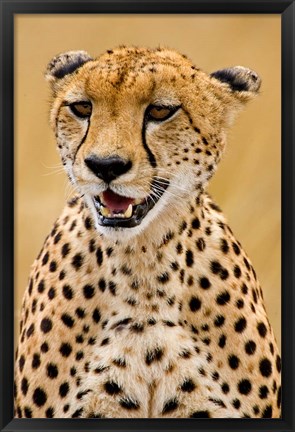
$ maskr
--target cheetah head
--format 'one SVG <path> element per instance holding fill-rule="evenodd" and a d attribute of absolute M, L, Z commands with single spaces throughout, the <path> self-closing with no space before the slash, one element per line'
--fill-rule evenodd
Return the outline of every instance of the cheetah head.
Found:
<path fill-rule="evenodd" d="M 54 129 L 61 158 L 70 180 L 83 196 L 94 217 L 97 229 L 108 236 L 116 232 L 137 234 L 159 218 L 172 217 L 179 212 L 186 211 L 190 197 L 203 191 L 214 171 L 225 146 L 225 133 L 235 114 L 245 102 L 253 97 L 259 90 L 260 80 L 256 73 L 246 68 L 239 66 L 221 70 L 210 75 L 198 69 L 184 56 L 172 50 L 119 47 L 94 59 L 83 51 L 73 51 L 58 55 L 48 65 L 46 75 L 51 84 L 52 94 L 51 123 Z"/>

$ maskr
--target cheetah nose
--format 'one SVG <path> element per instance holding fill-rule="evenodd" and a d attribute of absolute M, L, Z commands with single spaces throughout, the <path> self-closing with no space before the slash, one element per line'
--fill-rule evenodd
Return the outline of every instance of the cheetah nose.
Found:
<path fill-rule="evenodd" d="M 132 162 L 130 160 L 126 161 L 118 156 L 114 156 L 105 158 L 100 158 L 93 154 L 84 159 L 84 161 L 88 168 L 99 178 L 103 180 L 107 183 L 109 183 L 113 180 L 129 171 L 132 166 Z"/>

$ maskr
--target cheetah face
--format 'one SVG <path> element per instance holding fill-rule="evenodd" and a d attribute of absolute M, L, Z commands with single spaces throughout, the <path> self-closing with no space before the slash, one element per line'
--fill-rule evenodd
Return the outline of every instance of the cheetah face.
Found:
<path fill-rule="evenodd" d="M 111 235 L 114 231 L 138 233 L 158 218 L 173 218 L 178 212 L 187 211 L 190 196 L 203 190 L 213 173 L 225 146 L 225 132 L 236 110 L 259 89 L 260 81 L 255 73 L 243 67 L 232 68 L 209 75 L 199 70 L 185 57 L 171 50 L 161 49 L 123 48 L 105 53 L 93 61 L 86 52 L 71 52 L 55 57 L 48 66 L 47 77 L 52 84 L 53 98 L 51 122 L 55 130 L 58 146 L 63 163 L 70 179 L 91 209 L 99 231 Z"/>

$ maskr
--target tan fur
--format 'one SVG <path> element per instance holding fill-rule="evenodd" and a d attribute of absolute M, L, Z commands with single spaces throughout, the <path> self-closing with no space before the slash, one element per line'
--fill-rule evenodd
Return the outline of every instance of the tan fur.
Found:
<path fill-rule="evenodd" d="M 48 65 L 47 76 L 53 88 L 51 119 L 61 156 L 70 179 L 81 195 L 70 202 L 56 223 L 32 269 L 29 284 L 24 299 L 16 368 L 16 417 L 108 417 L 280 417 L 280 360 L 273 333 L 265 312 L 261 289 L 250 261 L 228 226 L 222 214 L 204 190 L 225 148 L 226 130 L 238 110 L 257 93 L 261 82 L 255 73 L 243 67 L 231 68 L 230 72 L 246 89 L 235 89 L 228 83 L 197 69 L 187 58 L 171 50 L 120 47 L 93 60 L 84 52 L 59 55 Z M 132 160 L 132 168 L 110 184 L 117 194 L 135 198 L 145 198 L 150 194 L 153 178 L 170 180 L 169 186 L 138 227 L 121 229 L 107 228 L 98 225 L 92 197 L 104 191 L 103 182 L 88 169 L 84 161 L 91 153 L 103 157 L 115 155 Z M 145 108 L 155 103 L 166 105 L 181 105 L 180 109 L 166 121 L 146 124 L 146 142 L 158 162 L 155 168 L 151 164 L 141 138 Z M 77 119 L 66 104 L 91 99 L 92 111 L 90 121 Z M 81 64 L 74 70 L 57 79 L 56 72 L 78 59 Z"/>

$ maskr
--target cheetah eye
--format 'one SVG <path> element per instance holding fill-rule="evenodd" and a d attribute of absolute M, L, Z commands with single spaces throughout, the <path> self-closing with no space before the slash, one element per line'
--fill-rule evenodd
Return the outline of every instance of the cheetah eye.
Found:
<path fill-rule="evenodd" d="M 82 118 L 89 118 L 92 112 L 92 106 L 90 102 L 86 102 L 82 101 L 83 102 L 78 102 L 70 104 L 69 106 L 71 110 L 77 117 Z"/>
<path fill-rule="evenodd" d="M 164 106 L 150 105 L 147 110 L 147 117 L 149 120 L 156 121 L 162 121 L 167 119 L 173 115 L 180 107 L 181 106 L 170 107 Z"/>

